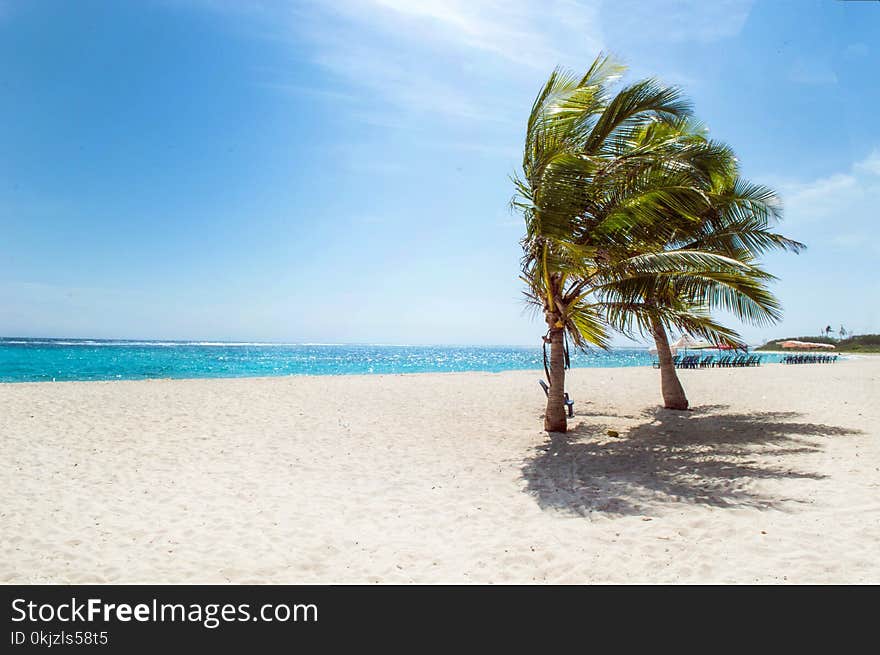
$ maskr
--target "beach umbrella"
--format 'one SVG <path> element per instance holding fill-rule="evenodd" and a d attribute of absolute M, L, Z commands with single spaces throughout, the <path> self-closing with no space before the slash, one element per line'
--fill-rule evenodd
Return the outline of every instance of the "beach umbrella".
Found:
<path fill-rule="evenodd" d="M 680 337 L 677 341 L 672 344 L 673 347 L 677 349 L 700 349 L 711 348 L 714 346 L 706 340 L 696 340 L 689 335 L 685 334 Z"/>
<path fill-rule="evenodd" d="M 673 347 L 686 349 L 690 347 L 697 342 L 697 341 L 687 334 L 683 334 L 681 337 L 672 344 Z"/>
<path fill-rule="evenodd" d="M 836 349 L 833 344 L 818 343 L 812 342 L 804 342 L 796 340 L 789 340 L 781 343 L 781 347 L 787 349 Z"/>
<path fill-rule="evenodd" d="M 738 346 L 726 344 L 720 344 L 713 347 L 720 351 L 732 351 L 746 353 L 749 351 L 749 346 L 745 345 Z"/>

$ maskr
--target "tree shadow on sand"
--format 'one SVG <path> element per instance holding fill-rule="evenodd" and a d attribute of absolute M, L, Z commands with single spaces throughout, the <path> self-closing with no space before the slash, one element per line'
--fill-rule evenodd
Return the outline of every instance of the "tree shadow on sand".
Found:
<path fill-rule="evenodd" d="M 522 470 L 527 492 L 533 495 L 541 507 L 586 516 L 593 512 L 614 516 L 643 515 L 663 504 L 686 503 L 718 507 L 748 507 L 766 509 L 803 501 L 755 491 L 755 481 L 797 478 L 820 481 L 825 475 L 792 469 L 792 456 L 819 452 L 822 448 L 822 439 L 861 433 L 848 428 L 796 421 L 800 414 L 790 412 L 726 413 L 727 406 L 703 406 L 688 413 L 657 409 L 645 411 L 642 422 L 617 437 L 607 436 L 607 429 L 616 426 L 597 423 L 599 415 L 591 414 L 591 423 L 581 424 L 566 434 L 551 433 L 549 441 L 536 448 L 536 453 L 525 461 Z M 619 423 L 623 417 L 607 416 L 609 420 Z"/>

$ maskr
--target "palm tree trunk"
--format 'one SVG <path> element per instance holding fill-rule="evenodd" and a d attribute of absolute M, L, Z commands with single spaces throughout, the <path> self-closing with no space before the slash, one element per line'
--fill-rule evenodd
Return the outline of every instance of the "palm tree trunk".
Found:
<path fill-rule="evenodd" d="M 673 363 L 668 337 L 661 321 L 652 318 L 652 330 L 658 354 L 659 365 L 661 376 L 661 388 L 665 408 L 669 409 L 684 410 L 688 409 L 689 404 Z"/>
<path fill-rule="evenodd" d="M 567 427 L 566 411 L 564 399 L 565 379 L 564 352 L 564 330 L 560 328 L 550 328 L 550 364 L 549 368 L 550 384 L 545 415 L 544 429 L 549 432 L 567 432 Z"/>

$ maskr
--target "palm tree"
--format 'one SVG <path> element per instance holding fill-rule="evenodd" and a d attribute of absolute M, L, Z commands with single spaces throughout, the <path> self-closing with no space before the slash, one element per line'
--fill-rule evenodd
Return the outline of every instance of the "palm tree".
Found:
<path fill-rule="evenodd" d="M 737 332 L 713 320 L 712 311 L 720 308 L 746 323 L 764 325 L 778 321 L 781 316 L 780 304 L 767 287 L 767 283 L 775 278 L 760 267 L 758 260 L 764 252 L 775 248 L 797 252 L 805 246 L 772 231 L 772 226 L 780 217 L 780 209 L 774 193 L 769 188 L 749 183 L 738 176 L 736 159 L 729 148 L 708 140 L 699 126 L 682 122 L 657 128 L 667 133 L 678 132 L 675 147 L 689 146 L 703 152 L 701 157 L 691 155 L 682 186 L 700 194 L 687 205 L 670 206 L 661 229 L 653 229 L 628 243 L 624 249 L 628 278 L 611 279 L 599 292 L 606 320 L 615 328 L 631 336 L 636 332 L 653 337 L 658 353 L 664 406 L 671 409 L 687 409 L 688 401 L 672 361 L 668 332 L 672 329 L 701 336 L 715 343 L 738 347 L 743 345 Z M 655 140 L 656 136 L 646 132 L 640 140 Z M 633 261 L 639 263 L 640 271 L 632 272 Z"/>
<path fill-rule="evenodd" d="M 528 300 L 542 313 L 548 329 L 543 341 L 550 346 L 548 373 L 550 384 L 544 428 L 549 431 L 565 431 L 564 383 L 568 357 L 567 339 L 577 347 L 608 346 L 609 326 L 631 336 L 636 332 L 653 336 L 658 349 L 665 407 L 687 409 L 688 402 L 673 365 L 667 335 L 670 328 L 702 336 L 716 343 L 741 346 L 739 334 L 713 319 L 711 310 L 724 309 L 747 322 L 761 324 L 779 320 L 780 305 L 765 285 L 774 278 L 757 264 L 760 255 L 773 247 L 797 251 L 804 246 L 771 231 L 770 226 L 781 216 L 772 190 L 740 180 L 732 150 L 707 138 L 699 126 L 688 122 L 690 109 L 677 90 L 647 79 L 610 94 L 607 84 L 623 69 L 601 55 L 581 79 L 555 70 L 537 98 L 528 121 L 522 177 L 514 180 L 517 192 L 511 204 L 523 213 L 526 225 L 521 266 Z"/>
<path fill-rule="evenodd" d="M 523 240 L 522 276 L 528 300 L 542 312 L 548 329 L 543 341 L 550 346 L 548 373 L 550 386 L 544 425 L 546 431 L 563 432 L 567 429 L 564 401 L 565 370 L 567 366 L 566 337 L 581 349 L 591 345 L 607 347 L 608 336 L 599 305 L 592 302 L 592 287 L 604 278 L 596 262 L 604 258 L 603 246 L 611 247 L 628 226 L 660 220 L 658 212 L 648 204 L 634 201 L 645 192 L 651 171 L 662 163 L 651 147 L 631 148 L 633 139 L 653 123 L 674 123 L 689 113 L 689 107 L 676 88 L 665 87 L 650 78 L 625 86 L 613 95 L 608 88 L 624 69 L 601 54 L 582 78 L 556 69 L 535 100 L 528 120 L 521 177 L 514 178 L 516 193 L 511 205 L 523 214 L 527 230 Z M 602 238 L 582 239 L 585 234 L 602 235 Z"/>

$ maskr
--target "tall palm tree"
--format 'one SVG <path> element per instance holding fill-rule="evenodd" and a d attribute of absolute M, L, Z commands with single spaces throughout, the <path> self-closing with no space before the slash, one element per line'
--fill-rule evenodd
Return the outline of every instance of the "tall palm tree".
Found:
<path fill-rule="evenodd" d="M 667 330 L 674 328 L 729 345 L 742 345 L 738 333 L 713 319 L 712 310 L 721 308 L 752 324 L 777 321 L 780 305 L 765 285 L 774 278 L 757 264 L 759 255 L 773 247 L 797 251 L 804 246 L 769 230 L 780 213 L 772 191 L 740 180 L 731 149 L 708 140 L 699 128 L 687 121 L 690 111 L 677 90 L 646 79 L 611 95 L 607 85 L 622 69 L 608 59 L 600 56 L 580 80 L 557 69 L 534 102 L 527 129 L 522 178 L 515 178 L 517 194 L 511 204 L 524 214 L 523 275 L 528 299 L 542 312 L 548 327 L 550 391 L 545 416 L 546 431 L 565 431 L 564 384 L 567 361 L 566 336 L 577 346 L 607 346 L 609 326 L 628 334 L 651 334 L 658 348 L 664 404 L 682 410 L 689 404 L 672 363 Z"/>
<path fill-rule="evenodd" d="M 649 78 L 629 85 L 612 94 L 609 87 L 624 69 L 601 54 L 582 78 L 556 69 L 535 100 L 528 120 L 521 177 L 514 178 L 516 193 L 511 205 L 524 214 L 527 232 L 523 239 L 522 278 L 526 285 L 526 296 L 542 313 L 548 329 L 543 341 L 551 346 L 548 370 L 550 386 L 544 425 L 546 431 L 563 432 L 567 429 L 564 401 L 565 369 L 567 365 L 566 335 L 577 347 L 607 346 L 608 336 L 599 306 L 591 302 L 591 286 L 599 280 L 603 246 L 610 246 L 631 226 L 662 220 L 658 207 L 636 200 L 647 191 L 650 172 L 664 164 L 652 147 L 632 148 L 633 139 L 653 123 L 675 123 L 691 111 L 676 88 L 666 87 Z M 582 234 L 603 234 L 603 239 L 582 240 Z"/>
<path fill-rule="evenodd" d="M 693 156 L 690 162 L 699 162 L 685 170 L 687 188 L 699 193 L 699 199 L 684 208 L 669 206 L 662 229 L 653 229 L 624 245 L 623 261 L 639 263 L 641 271 L 612 280 L 600 291 L 606 320 L 618 330 L 631 335 L 635 332 L 652 336 L 658 352 L 664 406 L 673 409 L 687 409 L 689 404 L 673 363 L 668 337 L 670 328 L 702 336 L 718 344 L 742 346 L 740 335 L 712 319 L 712 310 L 722 309 L 745 323 L 764 325 L 778 321 L 781 316 L 781 306 L 766 285 L 775 278 L 758 265 L 760 256 L 769 250 L 778 249 L 799 252 L 804 245 L 772 231 L 773 224 L 781 218 L 781 210 L 772 189 L 750 183 L 739 177 L 736 159 L 730 149 L 707 139 L 700 127 L 683 121 L 678 124 L 648 129 L 677 134 L 678 148 L 684 143 L 704 152 L 702 159 Z M 657 139 L 647 131 L 634 141 Z"/>

